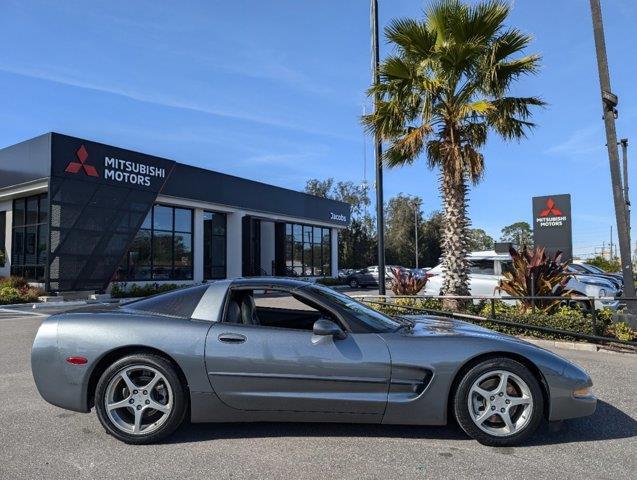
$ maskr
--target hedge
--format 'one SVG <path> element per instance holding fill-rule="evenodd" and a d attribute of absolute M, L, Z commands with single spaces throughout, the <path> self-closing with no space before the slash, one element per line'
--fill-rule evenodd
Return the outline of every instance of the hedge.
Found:
<path fill-rule="evenodd" d="M 19 303 L 29 303 L 38 301 L 38 297 L 44 295 L 44 290 L 29 285 L 28 281 L 20 277 L 8 277 L 6 278 L 0 278 L 0 305 L 3 305 Z"/>

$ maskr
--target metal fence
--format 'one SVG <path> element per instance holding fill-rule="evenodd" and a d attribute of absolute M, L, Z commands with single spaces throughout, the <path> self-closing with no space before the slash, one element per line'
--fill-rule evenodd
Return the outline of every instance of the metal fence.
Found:
<path fill-rule="evenodd" d="M 531 305 L 532 312 L 536 314 L 536 303 L 545 300 L 549 300 L 562 302 L 566 305 L 571 305 L 580 302 L 590 302 L 591 308 L 590 312 L 591 332 L 598 333 L 598 313 L 594 306 L 596 301 L 605 300 L 618 300 L 612 297 L 606 297 L 600 298 L 583 296 L 571 297 L 539 296 L 527 297 L 505 296 L 457 296 L 423 295 L 408 296 L 392 295 L 353 295 L 353 297 L 372 305 L 380 305 L 389 306 L 411 312 L 437 315 L 475 322 L 486 322 L 521 329 L 561 335 L 589 341 L 596 343 L 612 343 L 637 347 L 637 342 L 618 339 L 614 337 L 608 337 L 594 334 L 592 335 L 579 332 L 523 323 L 497 318 L 496 302 L 507 302 L 528 301 Z M 452 300 L 477 301 L 490 304 L 490 316 L 486 317 L 465 313 L 460 313 L 443 310 L 405 305 L 399 305 L 391 300 L 406 298 L 416 300 L 423 300 L 432 299 L 443 300 L 448 299 Z M 622 298 L 621 300 L 637 300 L 637 298 Z"/>

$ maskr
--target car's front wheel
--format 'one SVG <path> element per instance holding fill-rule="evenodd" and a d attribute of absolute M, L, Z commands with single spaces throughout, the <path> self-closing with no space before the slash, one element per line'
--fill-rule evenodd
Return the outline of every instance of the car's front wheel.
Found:
<path fill-rule="evenodd" d="M 525 365 L 508 358 L 493 358 L 477 364 L 465 374 L 458 385 L 453 398 L 453 406 L 456 418 L 462 429 L 470 436 L 486 446 L 511 446 L 519 444 L 532 435 L 542 421 L 544 406 L 541 388 L 538 381 Z"/>
<path fill-rule="evenodd" d="M 349 286 L 354 289 L 359 288 L 360 285 L 358 280 L 354 278 L 353 278 L 349 280 Z"/>
<path fill-rule="evenodd" d="M 157 355 L 143 354 L 136 354 L 122 358 L 114 363 L 103 373 L 98 382 L 95 394 L 95 405 L 98 417 L 107 432 L 122 441 L 133 444 L 153 443 L 173 433 L 183 421 L 187 408 L 187 395 L 184 387 L 171 362 Z"/>

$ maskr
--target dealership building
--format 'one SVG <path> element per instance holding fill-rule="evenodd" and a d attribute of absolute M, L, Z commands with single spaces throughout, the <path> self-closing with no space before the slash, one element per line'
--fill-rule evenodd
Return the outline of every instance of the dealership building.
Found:
<path fill-rule="evenodd" d="M 336 275 L 338 267 L 338 230 L 347 226 L 351 217 L 348 204 L 188 165 L 171 160 L 56 133 L 49 133 L 0 150 L 0 249 L 5 250 L 5 262 L 0 267 L 0 276 L 15 275 L 43 285 L 50 292 L 81 291 L 105 291 L 113 281 L 134 283 L 155 282 L 185 283 L 244 276 L 282 276 L 315 277 Z"/>

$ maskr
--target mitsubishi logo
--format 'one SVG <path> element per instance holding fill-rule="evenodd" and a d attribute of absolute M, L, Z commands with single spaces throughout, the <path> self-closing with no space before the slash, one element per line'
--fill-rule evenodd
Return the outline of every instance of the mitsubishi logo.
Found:
<path fill-rule="evenodd" d="M 555 216 L 561 216 L 562 214 L 561 210 L 559 210 L 555 205 L 555 201 L 551 198 L 550 198 L 546 201 L 546 205 L 547 209 L 541 211 L 539 215 L 540 217 Z"/>
<path fill-rule="evenodd" d="M 79 161 L 78 162 L 71 161 L 66 168 L 65 172 L 74 174 L 79 172 L 82 168 L 86 175 L 94 177 L 100 176 L 94 166 L 85 163 L 88 157 L 88 153 L 84 145 L 83 145 L 77 150 L 76 155 Z"/>

